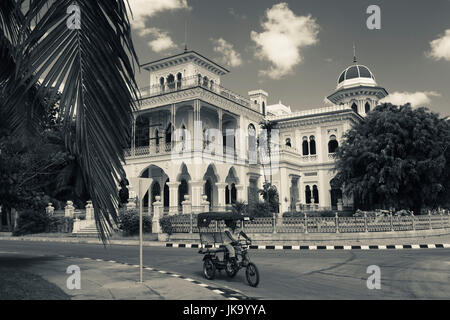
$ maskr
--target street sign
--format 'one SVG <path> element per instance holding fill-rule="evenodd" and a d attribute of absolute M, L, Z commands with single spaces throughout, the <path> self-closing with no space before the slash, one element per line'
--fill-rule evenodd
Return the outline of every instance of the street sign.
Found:
<path fill-rule="evenodd" d="M 139 203 L 139 211 L 140 215 L 139 220 L 139 238 L 140 238 L 139 242 L 140 266 L 139 264 L 140 272 L 140 283 L 143 283 L 143 199 L 145 195 L 150 188 L 150 187 L 154 179 L 148 178 L 132 178 L 128 180 L 135 191 L 137 185 L 137 191 Z"/>

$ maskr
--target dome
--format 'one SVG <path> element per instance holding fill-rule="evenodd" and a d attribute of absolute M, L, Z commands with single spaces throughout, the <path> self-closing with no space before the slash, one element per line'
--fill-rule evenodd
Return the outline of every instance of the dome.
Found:
<path fill-rule="evenodd" d="M 356 64 L 349 67 L 342 72 L 338 80 L 338 84 L 337 89 L 343 88 L 347 88 L 359 86 L 375 86 L 377 85 L 373 74 L 368 67 L 361 65 L 356 65 Z"/>

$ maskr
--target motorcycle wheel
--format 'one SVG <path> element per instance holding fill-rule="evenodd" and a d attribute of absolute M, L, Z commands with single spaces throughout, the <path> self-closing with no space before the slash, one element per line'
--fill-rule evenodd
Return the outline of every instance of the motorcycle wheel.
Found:
<path fill-rule="evenodd" d="M 228 277 L 233 278 L 235 277 L 238 272 L 238 268 L 233 266 L 231 262 L 228 262 L 226 267 L 225 270 L 227 274 Z"/>
<path fill-rule="evenodd" d="M 206 279 L 211 280 L 212 280 L 215 278 L 215 274 L 216 268 L 212 260 L 208 258 L 209 259 L 204 260 L 203 267 L 203 273 Z"/>
<path fill-rule="evenodd" d="M 255 264 L 251 263 L 250 262 L 247 266 L 246 271 L 246 278 L 249 285 L 253 287 L 257 287 L 259 283 L 260 279 L 259 272 Z"/>

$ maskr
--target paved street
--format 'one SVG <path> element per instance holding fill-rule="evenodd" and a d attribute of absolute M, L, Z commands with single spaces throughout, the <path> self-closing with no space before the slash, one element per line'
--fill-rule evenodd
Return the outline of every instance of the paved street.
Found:
<path fill-rule="evenodd" d="M 450 299 L 450 249 L 401 250 L 345 251 L 286 251 L 254 250 L 250 252 L 252 259 L 260 269 L 261 281 L 259 288 L 250 288 L 245 281 L 245 275 L 242 270 L 235 279 L 228 279 L 224 273 L 211 282 L 202 277 L 202 256 L 197 253 L 197 249 L 152 247 L 144 247 L 144 262 L 146 266 L 177 273 L 216 287 L 229 288 L 238 291 L 251 298 L 264 299 L 433 299 Z M 138 247 L 117 245 L 105 247 L 92 244 L 73 244 L 7 241 L 0 241 L 0 253 L 19 252 L 23 254 L 43 254 L 53 256 L 60 255 L 87 258 L 110 260 L 134 264 L 138 263 Z M 368 290 L 365 281 L 370 276 L 366 271 L 369 265 L 378 265 L 381 269 L 381 290 Z"/>

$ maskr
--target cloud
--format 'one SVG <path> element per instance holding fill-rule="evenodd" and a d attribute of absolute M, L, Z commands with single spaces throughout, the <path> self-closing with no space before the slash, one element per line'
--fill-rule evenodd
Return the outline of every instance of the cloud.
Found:
<path fill-rule="evenodd" d="M 444 59 L 445 60 L 450 61 L 450 29 L 447 29 L 442 37 L 436 39 L 430 42 L 431 51 L 429 53 L 428 51 L 428 56 L 436 60 Z"/>
<path fill-rule="evenodd" d="M 432 97 L 439 97 L 442 95 L 437 92 L 433 91 L 425 91 L 423 92 L 416 92 L 412 93 L 408 92 L 395 92 L 391 94 L 385 98 L 380 101 L 380 103 L 387 103 L 389 102 L 395 105 L 403 105 L 407 103 L 410 103 L 412 107 L 423 106 L 430 104 Z"/>
<path fill-rule="evenodd" d="M 264 31 L 260 33 L 253 31 L 251 33 L 251 40 L 256 43 L 255 57 L 263 61 L 268 61 L 271 65 L 268 70 L 261 71 L 261 74 L 269 77 L 273 79 L 279 79 L 286 75 L 292 73 L 294 67 L 303 61 L 302 51 L 305 47 L 313 45 L 319 41 L 317 37 L 319 30 L 319 26 L 311 16 L 297 16 L 291 11 L 286 3 L 281 3 L 275 5 L 266 11 L 266 19 L 261 25 Z"/>
<path fill-rule="evenodd" d="M 214 47 L 213 49 L 216 53 L 220 53 L 222 55 L 221 62 L 229 66 L 233 67 L 237 67 L 241 65 L 242 65 L 242 59 L 240 54 L 234 50 L 234 49 L 233 45 L 229 43 L 225 40 L 222 38 L 217 39 L 219 40 L 211 39 L 212 43 L 213 41 Z"/>
<path fill-rule="evenodd" d="M 132 12 L 134 19 L 131 20 L 132 27 L 138 31 L 140 35 L 145 35 L 146 29 L 145 23 L 147 19 L 153 16 L 157 13 L 165 11 L 171 11 L 183 9 L 191 9 L 188 5 L 187 0 L 130 0 L 129 2 Z"/>
<path fill-rule="evenodd" d="M 154 37 L 154 39 L 148 42 L 148 44 L 153 51 L 158 53 L 160 52 L 169 50 L 177 48 L 177 47 L 167 32 L 157 28 L 148 28 L 141 34 L 144 35 L 150 35 Z"/>
<path fill-rule="evenodd" d="M 247 18 L 248 17 L 244 14 L 237 13 L 233 8 L 229 8 L 228 11 L 231 15 L 237 19 L 242 20 L 246 20 Z"/>

